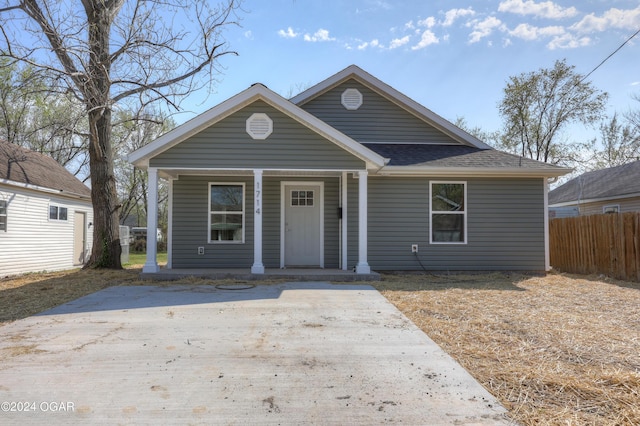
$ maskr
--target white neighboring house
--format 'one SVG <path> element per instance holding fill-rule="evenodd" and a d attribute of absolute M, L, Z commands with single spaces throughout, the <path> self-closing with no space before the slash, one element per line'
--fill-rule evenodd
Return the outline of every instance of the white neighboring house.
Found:
<path fill-rule="evenodd" d="M 0 139 L 0 277 L 30 272 L 60 270 L 81 266 L 88 260 L 92 244 L 92 230 L 93 214 L 90 189 L 52 158 L 26 149 Z"/>

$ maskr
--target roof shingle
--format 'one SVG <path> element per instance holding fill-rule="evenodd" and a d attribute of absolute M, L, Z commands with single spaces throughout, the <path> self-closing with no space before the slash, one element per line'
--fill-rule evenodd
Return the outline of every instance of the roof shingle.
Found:
<path fill-rule="evenodd" d="M 16 182 L 38 186 L 90 199 L 91 193 L 90 189 L 51 157 L 32 151 L 0 139 L 0 179 L 5 179 Z"/>

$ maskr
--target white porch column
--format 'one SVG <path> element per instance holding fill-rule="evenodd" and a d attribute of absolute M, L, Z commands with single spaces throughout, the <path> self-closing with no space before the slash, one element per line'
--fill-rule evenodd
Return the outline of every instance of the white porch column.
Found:
<path fill-rule="evenodd" d="M 263 236 L 262 227 L 263 222 L 262 211 L 262 206 L 263 184 L 262 185 L 263 170 L 257 168 L 254 172 L 254 262 L 250 273 L 257 274 L 264 274 L 265 270 L 262 259 L 262 248 L 263 244 L 262 240 Z"/>
<path fill-rule="evenodd" d="M 342 229 L 341 233 L 342 237 L 341 248 L 341 253 L 342 257 L 341 262 L 342 266 L 342 270 L 348 270 L 348 223 L 347 219 L 348 205 L 348 188 L 347 173 L 343 171 L 341 180 L 342 206 Z"/>
<path fill-rule="evenodd" d="M 157 263 L 157 234 L 158 212 L 158 172 L 156 167 L 148 167 L 148 192 L 147 223 L 146 256 L 146 261 L 143 267 L 143 273 L 153 273 L 158 272 L 160 268 Z"/>
<path fill-rule="evenodd" d="M 359 250 L 358 263 L 356 266 L 356 273 L 361 274 L 369 274 L 371 271 L 367 258 L 367 248 L 368 238 L 367 233 L 368 226 L 367 222 L 368 216 L 368 187 L 367 183 L 368 179 L 368 171 L 361 171 L 358 173 L 359 177 L 359 241 Z"/>
<path fill-rule="evenodd" d="M 544 195 L 544 235 L 545 257 L 545 271 L 551 271 L 550 258 L 549 233 L 549 213 L 548 200 L 549 184 L 547 179 L 543 177 Z"/>

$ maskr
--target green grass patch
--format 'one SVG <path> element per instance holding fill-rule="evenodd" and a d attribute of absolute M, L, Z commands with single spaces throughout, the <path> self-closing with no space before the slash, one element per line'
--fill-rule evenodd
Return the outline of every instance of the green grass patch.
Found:
<path fill-rule="evenodd" d="M 143 265 L 146 261 L 146 253 L 129 253 L 129 262 L 122 265 L 127 268 L 134 267 Z M 166 264 L 168 257 L 167 252 L 161 252 L 157 254 L 157 262 L 162 265 Z"/>

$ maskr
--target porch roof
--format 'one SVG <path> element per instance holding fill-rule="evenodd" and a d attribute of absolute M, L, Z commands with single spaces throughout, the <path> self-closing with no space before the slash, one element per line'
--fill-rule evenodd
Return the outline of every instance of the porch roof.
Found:
<path fill-rule="evenodd" d="M 151 159 L 184 141 L 216 123 L 256 101 L 260 100 L 275 108 L 288 116 L 366 163 L 367 169 L 378 170 L 386 164 L 388 160 L 294 104 L 260 84 L 255 84 L 251 87 L 160 137 L 151 143 L 129 154 L 128 161 L 141 168 L 147 168 Z"/>

